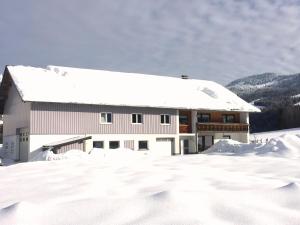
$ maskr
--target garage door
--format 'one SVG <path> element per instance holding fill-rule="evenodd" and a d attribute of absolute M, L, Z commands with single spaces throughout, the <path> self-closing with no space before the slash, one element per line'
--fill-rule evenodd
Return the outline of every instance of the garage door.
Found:
<path fill-rule="evenodd" d="M 172 153 L 173 139 L 169 138 L 157 138 L 156 140 L 156 144 L 155 148 L 153 148 L 152 152 L 155 154 L 164 156 L 168 156 L 172 155 Z"/>

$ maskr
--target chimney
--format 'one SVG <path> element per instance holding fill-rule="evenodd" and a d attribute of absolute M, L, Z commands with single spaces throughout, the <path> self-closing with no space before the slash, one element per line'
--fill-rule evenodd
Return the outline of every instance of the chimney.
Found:
<path fill-rule="evenodd" d="M 181 75 L 181 79 L 189 79 L 188 75 Z"/>

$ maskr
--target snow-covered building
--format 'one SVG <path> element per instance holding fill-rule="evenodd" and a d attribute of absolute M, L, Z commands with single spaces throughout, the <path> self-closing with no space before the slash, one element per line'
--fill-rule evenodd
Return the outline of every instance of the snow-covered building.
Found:
<path fill-rule="evenodd" d="M 52 148 L 57 152 L 64 152 L 71 148 L 79 148 L 85 151 L 89 151 L 94 147 L 106 149 L 127 148 L 134 150 L 149 150 L 155 154 L 175 155 L 180 154 L 197 153 L 217 142 L 219 139 L 229 138 L 242 142 L 249 142 L 249 112 L 256 112 L 260 110 L 241 99 L 233 93 L 217 83 L 210 81 L 170 77 L 116 72 L 53 66 L 45 68 L 39 68 L 20 66 L 7 66 L 4 71 L 3 78 L 0 88 L 0 109 L 3 116 L 3 146 L 1 155 L 15 160 L 28 161 L 44 148 Z"/>

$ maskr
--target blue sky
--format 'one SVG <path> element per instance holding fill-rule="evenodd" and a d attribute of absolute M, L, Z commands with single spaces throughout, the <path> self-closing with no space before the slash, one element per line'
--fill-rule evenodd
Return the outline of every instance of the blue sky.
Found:
<path fill-rule="evenodd" d="M 50 0 L 46 1 L 38 0 L 2 0 L 0 18 L 0 66 L 20 64 L 36 66 L 57 65 L 165 75 L 178 76 L 185 73 L 194 78 L 213 80 L 225 85 L 235 79 L 254 74 L 268 72 L 284 73 L 284 74 L 300 72 L 300 2 L 293 0 L 225 0 L 221 1 L 213 0 L 116 0 L 110 1 L 98 0 L 74 1 L 64 0 Z"/>

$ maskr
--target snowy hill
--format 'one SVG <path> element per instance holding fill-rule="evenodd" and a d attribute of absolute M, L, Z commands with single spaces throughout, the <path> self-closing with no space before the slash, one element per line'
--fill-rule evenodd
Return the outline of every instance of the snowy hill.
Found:
<path fill-rule="evenodd" d="M 236 80 L 228 84 L 227 87 L 228 88 L 247 101 L 252 102 L 256 105 L 261 106 L 259 105 L 267 106 L 273 103 L 277 103 L 282 101 L 286 101 L 285 98 L 290 99 L 294 104 L 300 101 L 300 74 L 286 75 L 280 75 L 272 73 L 264 73 L 264 74 L 248 76 L 248 77 Z M 290 97 L 295 96 L 292 98 Z"/>

